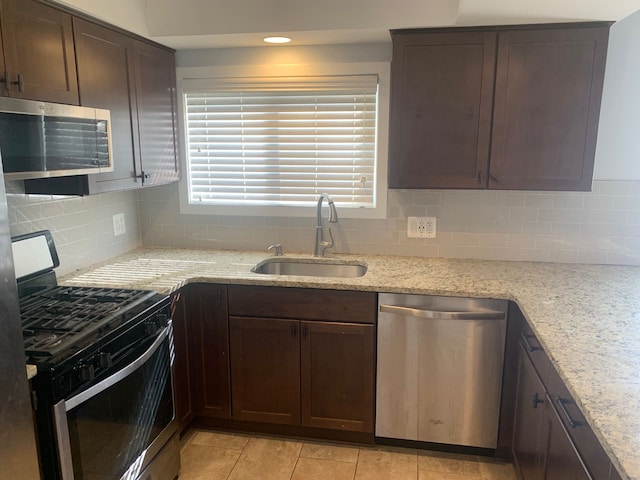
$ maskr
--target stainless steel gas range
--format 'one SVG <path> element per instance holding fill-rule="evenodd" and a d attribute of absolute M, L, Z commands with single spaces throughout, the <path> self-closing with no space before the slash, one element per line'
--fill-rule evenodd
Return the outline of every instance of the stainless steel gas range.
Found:
<path fill-rule="evenodd" d="M 179 443 L 174 411 L 172 382 L 173 340 L 169 298 L 151 291 L 88 287 L 67 287 L 57 285 L 54 269 L 59 263 L 50 233 L 43 231 L 13 239 L 25 349 L 29 362 L 38 366 L 38 372 L 32 383 L 42 477 L 46 480 L 173 480 L 179 473 Z"/>

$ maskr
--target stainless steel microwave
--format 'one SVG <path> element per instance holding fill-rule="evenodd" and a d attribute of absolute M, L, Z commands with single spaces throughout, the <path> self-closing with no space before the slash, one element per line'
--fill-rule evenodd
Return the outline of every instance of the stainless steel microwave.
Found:
<path fill-rule="evenodd" d="M 113 164 L 111 152 L 111 133 L 110 114 L 109 110 L 9 98 L 0 98 L 0 151 L 5 179 L 25 179 L 97 173 L 113 171 Z"/>

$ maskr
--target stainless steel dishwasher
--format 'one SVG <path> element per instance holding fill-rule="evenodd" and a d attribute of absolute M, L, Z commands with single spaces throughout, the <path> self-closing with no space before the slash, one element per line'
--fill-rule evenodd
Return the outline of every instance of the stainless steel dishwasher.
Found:
<path fill-rule="evenodd" d="M 380 438 L 402 439 L 492 449 L 496 448 L 497 441 L 506 328 L 507 301 L 502 300 L 413 295 L 379 294 L 376 418 L 376 436 Z"/>

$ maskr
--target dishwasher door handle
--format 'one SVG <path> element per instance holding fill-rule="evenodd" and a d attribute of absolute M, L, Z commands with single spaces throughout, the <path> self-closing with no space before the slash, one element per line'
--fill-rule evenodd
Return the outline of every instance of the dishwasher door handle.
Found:
<path fill-rule="evenodd" d="M 408 316 L 430 319 L 455 320 L 501 320 L 505 318 L 505 312 L 501 311 L 448 311 L 426 310 L 400 306 L 380 304 L 380 312 L 398 314 Z"/>

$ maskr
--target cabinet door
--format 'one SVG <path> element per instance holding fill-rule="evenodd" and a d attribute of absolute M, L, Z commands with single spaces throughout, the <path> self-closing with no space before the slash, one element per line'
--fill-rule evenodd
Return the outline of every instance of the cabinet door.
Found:
<path fill-rule="evenodd" d="M 374 325 L 365 325 L 301 321 L 302 335 L 301 362 L 302 400 L 301 424 L 306 426 L 363 432 L 373 432 L 374 375 Z"/>
<path fill-rule="evenodd" d="M 544 451 L 543 433 L 542 429 L 546 419 L 545 404 L 545 389 L 525 351 L 521 347 L 519 356 L 516 400 L 512 449 L 514 462 L 522 480 L 542 480 Z"/>
<path fill-rule="evenodd" d="M 80 85 L 80 105 L 109 109 L 111 116 L 112 150 L 115 168 L 113 172 L 89 176 L 91 194 L 118 189 L 132 188 L 136 186 L 134 159 L 140 154 L 134 150 L 139 146 L 134 140 L 134 132 L 137 137 L 137 120 L 134 88 L 133 83 L 133 57 L 132 50 L 133 42 L 129 37 L 101 26 L 76 18 L 74 24 L 78 78 Z"/>
<path fill-rule="evenodd" d="M 231 410 L 229 368 L 229 340 L 227 306 L 227 293 L 226 286 L 212 285 L 192 285 L 189 290 L 191 310 L 190 314 L 193 324 L 192 328 L 194 387 L 194 406 L 196 414 L 210 417 L 223 418 L 231 418 Z"/>
<path fill-rule="evenodd" d="M 561 421 L 556 410 L 551 406 L 551 399 L 547 396 L 547 402 L 546 409 L 548 417 L 546 421 L 548 422 L 547 449 L 544 473 L 544 480 L 592 480 L 575 447 Z"/>
<path fill-rule="evenodd" d="M 591 190 L 591 185 L 608 35 L 608 27 L 590 28 L 536 29 L 503 32 L 499 33 L 489 187 L 496 189 L 582 190 Z"/>
<path fill-rule="evenodd" d="M 192 384 L 190 363 L 189 359 L 192 354 L 192 351 L 190 343 L 191 339 L 190 324 L 188 320 L 187 309 L 188 301 L 184 289 L 172 295 L 171 312 L 173 325 L 175 358 L 174 362 L 173 371 L 174 400 L 175 404 L 175 416 L 179 423 L 179 429 L 181 430 L 187 427 L 193 416 L 192 401 Z"/>
<path fill-rule="evenodd" d="M 138 185 L 148 186 L 168 183 L 179 179 L 176 130 L 176 98 L 174 53 L 137 41 L 134 45 L 135 82 L 140 155 L 137 166 L 136 175 L 140 176 Z"/>
<path fill-rule="evenodd" d="M 294 425 L 300 425 L 300 322 L 295 320 L 284 320 L 259 318 L 229 317 L 232 399 L 232 419 Z"/>
<path fill-rule="evenodd" d="M 2 0 L 2 36 L 6 68 L 11 82 L 17 82 L 20 76 L 22 84 L 21 88 L 17 85 L 12 85 L 8 95 L 13 97 L 72 104 L 78 104 L 78 90 L 71 15 L 32 0 Z"/>
<path fill-rule="evenodd" d="M 393 40 L 389 170 L 389 187 L 394 188 L 485 188 L 488 165 L 495 57 L 496 32 L 466 32 L 458 33 L 395 34 Z"/>

